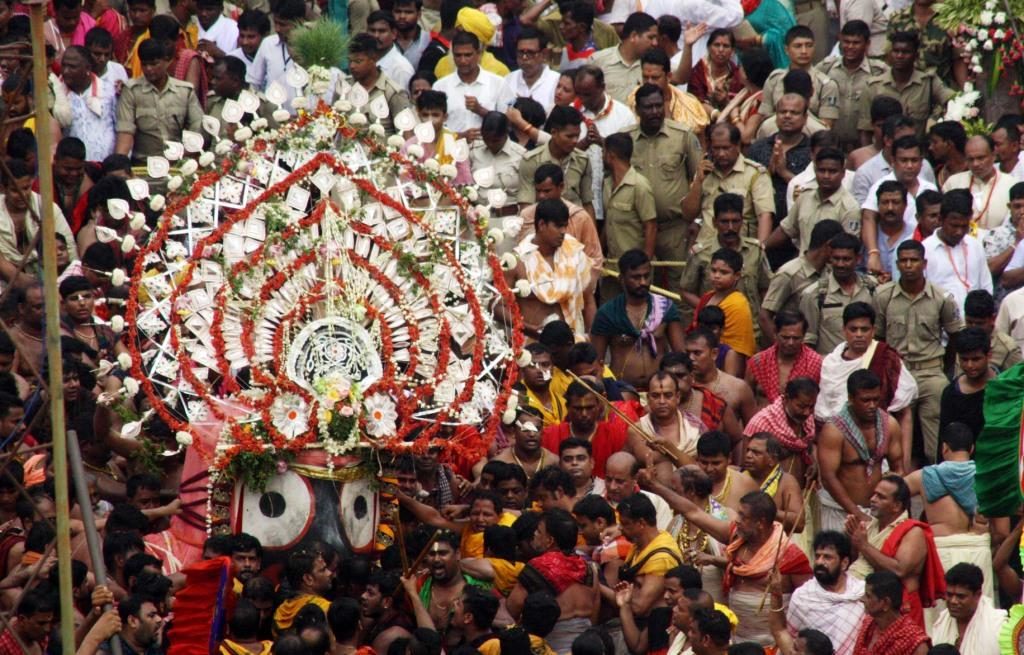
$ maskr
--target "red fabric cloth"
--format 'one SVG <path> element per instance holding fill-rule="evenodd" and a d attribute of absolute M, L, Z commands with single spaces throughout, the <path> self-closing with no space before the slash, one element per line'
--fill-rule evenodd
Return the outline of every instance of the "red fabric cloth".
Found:
<path fill-rule="evenodd" d="M 807 555 L 797 546 L 786 538 L 785 546 L 778 558 L 778 569 L 781 575 L 812 575 L 813 573 Z M 730 588 L 738 576 L 733 572 L 735 567 L 745 564 L 737 558 L 740 548 L 736 546 L 738 540 L 742 546 L 742 539 L 737 532 L 737 527 L 734 522 L 731 527 L 731 539 L 727 549 L 729 560 L 723 578 L 722 586 L 724 594 L 728 594 Z M 773 537 L 759 549 L 758 554 L 767 548 L 774 552 L 779 538 L 773 532 Z M 764 569 L 764 574 L 756 577 L 750 576 L 754 579 L 767 579 L 771 566 Z"/>
<path fill-rule="evenodd" d="M 603 478 L 605 474 L 605 465 L 608 458 L 614 453 L 622 450 L 626 441 L 627 427 L 625 423 L 615 415 L 597 424 L 597 428 L 591 440 L 595 476 Z M 543 447 L 554 453 L 558 453 L 560 444 L 571 435 L 570 427 L 567 420 L 561 423 L 544 429 L 542 439 Z"/>
<path fill-rule="evenodd" d="M 880 378 L 882 395 L 880 405 L 881 409 L 887 409 L 895 396 L 902 366 L 902 359 L 897 351 L 880 340 L 868 368 Z"/>
<path fill-rule="evenodd" d="M 185 586 L 175 594 L 174 619 L 168 632 L 169 648 L 166 655 L 208 655 L 223 637 L 226 618 L 233 611 L 234 599 L 230 557 L 223 556 L 199 562 L 183 571 L 186 576 Z"/>
<path fill-rule="evenodd" d="M 914 592 L 905 591 L 904 598 L 905 610 L 923 630 L 924 626 L 923 607 L 933 607 L 936 601 L 945 597 L 946 593 L 945 573 L 935 545 L 932 529 L 928 524 L 908 518 L 896 527 L 881 548 L 882 554 L 888 557 L 895 557 L 902 540 L 910 530 L 916 527 L 923 530 L 926 543 L 926 554 L 923 568 L 919 578 L 918 590 Z"/>
<path fill-rule="evenodd" d="M 192 60 L 198 58 L 200 74 L 198 86 L 195 90 L 201 105 L 205 108 L 205 104 L 208 90 L 208 81 L 205 64 L 199 52 L 189 49 L 179 49 L 177 63 L 174 70 L 171 72 L 171 76 L 182 81 L 187 81 L 186 77 Z"/>
<path fill-rule="evenodd" d="M 744 11 L 744 15 L 748 15 L 753 12 L 759 7 L 761 0 L 741 0 L 741 5 Z"/>
<path fill-rule="evenodd" d="M 754 355 L 748 362 L 748 368 L 757 384 L 768 401 L 772 402 L 781 395 L 784 390 L 779 383 L 778 346 L 776 344 L 763 351 Z M 807 377 L 820 384 L 822 357 L 817 352 L 804 344 L 793 365 L 787 381 L 802 377 Z"/>
<path fill-rule="evenodd" d="M 24 652 L 19 645 L 17 640 L 12 633 L 10 628 L 9 628 L 0 633 L 0 655 L 23 655 Z M 41 652 L 45 653 L 47 650 L 48 638 L 44 638 L 40 643 Z"/>
<path fill-rule="evenodd" d="M 769 432 L 774 435 L 783 447 L 797 454 L 804 456 L 805 462 L 809 464 L 810 457 L 807 451 L 815 436 L 815 426 L 813 414 L 808 417 L 803 427 L 803 436 L 799 435 L 789 423 L 788 415 L 785 410 L 783 397 L 779 397 L 774 402 L 758 411 L 751 419 L 744 429 L 744 435 L 749 436 L 761 432 Z"/>
<path fill-rule="evenodd" d="M 702 393 L 702 403 L 700 419 L 707 430 L 717 430 L 721 425 L 722 421 L 727 405 L 726 401 L 706 387 L 694 384 L 694 388 L 698 390 Z"/>
<path fill-rule="evenodd" d="M 530 560 L 528 565 L 534 569 L 544 577 L 559 594 L 573 584 L 582 584 L 585 578 L 587 564 L 582 558 L 576 555 L 568 555 L 555 551 L 550 551 Z"/>
<path fill-rule="evenodd" d="M 694 64 L 686 90 L 703 102 L 707 102 L 710 95 L 710 87 L 708 83 L 709 71 L 705 59 L 701 58 Z M 739 92 L 745 87 L 737 65 L 731 61 L 728 62 L 729 74 L 727 90 L 729 101 Z"/>
<path fill-rule="evenodd" d="M 930 642 L 927 634 L 909 616 L 904 615 L 877 636 L 877 640 L 871 643 L 878 631 L 878 627 L 870 616 L 866 617 L 858 635 L 853 655 L 911 655 L 920 644 Z"/>

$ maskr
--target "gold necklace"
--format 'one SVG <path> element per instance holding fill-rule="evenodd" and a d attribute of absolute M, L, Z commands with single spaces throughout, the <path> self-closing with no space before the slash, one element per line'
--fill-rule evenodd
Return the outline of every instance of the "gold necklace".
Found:
<path fill-rule="evenodd" d="M 537 465 L 532 474 L 527 472 L 527 468 L 515 453 L 514 447 L 512 447 L 511 451 L 510 451 L 514 460 L 523 470 L 528 480 L 531 479 L 534 474 L 543 467 L 545 456 L 543 448 Z"/>
<path fill-rule="evenodd" d="M 680 531 L 676 539 L 683 557 L 684 563 L 694 565 L 698 553 L 706 552 L 709 538 L 706 532 L 698 528 L 696 535 L 691 537 L 689 534 L 690 523 L 683 517 Z M 704 510 L 710 514 L 710 503 L 709 502 Z"/>

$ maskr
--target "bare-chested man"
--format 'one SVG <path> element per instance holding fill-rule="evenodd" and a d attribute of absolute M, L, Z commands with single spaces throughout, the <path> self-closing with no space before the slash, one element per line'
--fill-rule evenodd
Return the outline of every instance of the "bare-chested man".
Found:
<path fill-rule="evenodd" d="M 801 487 L 796 478 L 782 467 L 780 460 L 783 450 L 777 439 L 769 432 L 759 432 L 751 436 L 746 445 L 743 470 L 759 485 L 760 490 L 772 496 L 778 509 L 777 518 L 788 531 L 795 532 L 802 531 L 805 518 L 802 508 L 803 502 Z"/>
<path fill-rule="evenodd" d="M 991 540 L 988 530 L 988 521 L 977 513 L 978 502 L 974 487 L 975 475 L 975 462 L 971 459 L 974 447 L 974 434 L 969 426 L 955 421 L 943 427 L 940 433 L 941 463 L 925 467 L 908 475 L 906 481 L 912 495 L 922 495 L 924 502 L 925 515 L 934 535 L 936 544 L 944 569 L 948 570 L 957 563 L 966 562 L 981 566 L 984 571 L 991 572 Z M 990 572 L 984 579 L 984 593 L 991 598 L 993 589 L 992 576 Z"/>
<path fill-rule="evenodd" d="M 551 465 L 557 465 L 559 461 L 558 456 L 542 447 L 541 442 L 543 423 L 540 412 L 535 407 L 522 405 L 517 408 L 516 420 L 509 427 L 513 438 L 513 444 L 498 453 L 491 459 L 521 466 L 529 480 L 538 470 Z M 481 460 L 474 467 L 474 477 L 478 478 L 486 461 Z"/>
<path fill-rule="evenodd" d="M 575 553 L 578 535 L 578 526 L 571 513 L 560 509 L 548 509 L 542 515 L 532 541 L 535 552 L 541 553 L 526 564 L 507 600 L 508 613 L 515 619 L 519 619 L 528 595 L 536 591 L 557 591 L 556 600 L 561 611 L 560 618 L 546 640 L 556 653 L 569 652 L 574 639 L 597 621 L 600 608 L 600 590 L 595 565 L 587 563 Z"/>
<path fill-rule="evenodd" d="M 803 376 L 788 381 L 784 389 L 784 394 L 762 409 L 745 425 L 744 434 L 749 437 L 762 432 L 771 433 L 781 446 L 780 464 L 782 469 L 793 474 L 801 488 L 817 477 L 813 466 L 816 431 L 814 410 L 819 389 L 814 380 Z"/>
<path fill-rule="evenodd" d="M 775 329 L 775 343 L 770 347 L 754 355 L 749 361 L 746 369 L 745 380 L 752 389 L 760 407 L 772 403 L 783 394 L 787 384 L 790 380 L 802 377 L 810 378 L 817 383 L 820 379 L 821 369 L 821 356 L 804 343 L 807 327 L 807 319 L 797 312 L 783 310 L 776 314 L 773 321 Z"/>
<path fill-rule="evenodd" d="M 882 476 L 882 460 L 887 459 L 891 472 L 902 473 L 902 439 L 898 421 L 879 408 L 881 397 L 881 383 L 877 375 L 868 370 L 860 369 L 851 374 L 847 380 L 848 402 L 821 430 L 817 451 L 819 474 L 823 488 L 818 492 L 821 503 L 821 529 L 843 531 L 847 515 L 852 515 L 861 521 L 871 520 L 865 510 L 874 490 Z"/>
<path fill-rule="evenodd" d="M 670 352 L 662 358 L 659 369 L 673 374 L 676 378 L 680 391 L 680 407 L 682 411 L 699 417 L 703 430 L 721 430 L 730 436 L 733 443 L 741 442 L 743 429 L 735 413 L 729 408 L 724 399 L 716 395 L 706 388 L 695 386 L 693 375 L 693 365 L 688 354 L 684 352 Z"/>
<path fill-rule="evenodd" d="M 646 462 L 649 452 L 654 454 L 653 460 L 659 480 L 666 484 L 670 484 L 673 471 L 676 467 L 694 461 L 700 429 L 699 419 L 679 410 L 679 385 L 674 375 L 660 370 L 652 375 L 648 384 L 648 401 L 649 413 L 639 420 L 637 427 L 629 430 L 624 451 L 634 454 L 639 461 Z M 652 436 L 657 446 L 647 442 Z"/>
<path fill-rule="evenodd" d="M 455 533 L 448 530 L 442 530 L 430 549 L 425 560 L 429 572 L 415 580 L 417 593 L 408 595 L 421 601 L 433 624 L 442 636 L 444 644 L 453 647 L 462 639 L 462 631 L 452 624 L 452 607 L 463 595 L 464 588 L 473 582 L 460 570 L 459 539 Z"/>
<path fill-rule="evenodd" d="M 618 378 L 639 388 L 643 388 L 651 374 L 658 370 L 659 362 L 664 354 L 670 351 L 682 351 L 684 346 L 681 318 L 676 305 L 669 299 L 651 293 L 652 269 L 649 257 L 641 250 L 633 249 L 625 252 L 619 259 L 620 282 L 624 292 L 598 308 L 590 333 L 590 341 L 603 361 L 606 351 L 611 349 L 611 369 Z"/>
<path fill-rule="evenodd" d="M 692 362 L 694 379 L 697 385 L 708 389 L 725 400 L 728 405 L 744 423 L 750 420 L 757 411 L 757 407 L 751 388 L 741 379 L 719 370 L 715 364 L 718 347 L 718 339 L 708 330 L 699 328 L 686 335 L 685 348 Z"/>
<path fill-rule="evenodd" d="M 870 499 L 871 514 L 875 517 L 868 523 L 853 515 L 847 516 L 845 529 L 859 557 L 849 569 L 849 575 L 863 579 L 875 571 L 889 571 L 899 576 L 904 588 L 904 610 L 923 630 L 924 626 L 923 607 L 933 607 L 935 601 L 944 596 L 945 588 L 942 564 L 938 557 L 931 528 L 928 524 L 910 518 L 910 489 L 899 474 L 888 473 L 875 486 Z"/>
<path fill-rule="evenodd" d="M 709 431 L 699 437 L 697 444 L 697 462 L 712 481 L 712 498 L 725 507 L 738 511 L 742 499 L 747 493 L 759 490 L 759 485 L 754 479 L 729 464 L 732 445 L 727 435 L 719 431 Z"/>
<path fill-rule="evenodd" d="M 530 293 L 518 296 L 517 300 L 522 316 L 524 331 L 531 338 L 538 338 L 543 327 L 552 318 L 566 321 L 577 335 L 586 334 L 596 312 L 594 292 L 596 280 L 592 274 L 592 261 L 585 253 L 583 244 L 567 233 L 569 219 L 567 206 L 561 200 L 543 200 L 536 205 L 535 232 L 521 241 L 514 251 L 518 258 L 516 266 L 504 275 L 510 287 L 525 286 Z"/>

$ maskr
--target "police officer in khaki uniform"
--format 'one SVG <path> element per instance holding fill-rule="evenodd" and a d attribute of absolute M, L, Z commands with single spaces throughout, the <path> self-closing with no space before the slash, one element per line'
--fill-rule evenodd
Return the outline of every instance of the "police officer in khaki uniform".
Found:
<path fill-rule="evenodd" d="M 926 264 L 924 247 L 918 241 L 906 240 L 897 247 L 897 265 L 901 279 L 880 286 L 875 293 L 877 312 L 876 326 L 878 336 L 898 351 L 917 383 L 919 392 L 914 406 L 923 437 L 925 458 L 934 462 L 938 452 L 940 402 L 943 390 L 950 382 L 944 371 L 945 350 L 942 340 L 943 333 L 948 336 L 964 328 L 959 309 L 951 294 L 927 281 L 925 277 Z"/>
<path fill-rule="evenodd" d="M 206 114 L 220 120 L 219 133 L 220 138 L 231 138 L 238 126 L 250 124 L 257 117 L 265 119 L 269 127 L 277 126 L 273 117 L 274 106 L 260 94 L 250 91 L 259 103 L 256 113 L 245 112 L 243 120 L 237 123 L 231 123 L 223 119 L 224 108 L 228 100 L 237 102 L 247 86 L 245 81 L 246 67 L 242 60 L 233 56 L 225 56 L 217 61 L 212 68 L 210 79 L 210 90 L 206 103 Z"/>
<path fill-rule="evenodd" d="M 809 247 L 813 227 L 822 220 L 828 219 L 838 221 L 850 235 L 861 236 L 861 208 L 850 192 L 842 186 L 845 170 L 845 157 L 841 151 L 831 148 L 824 148 L 817 153 L 814 163 L 817 188 L 800 194 L 766 244 L 767 249 L 782 247 L 790 240 L 796 241 L 799 252 L 805 252 Z"/>
<path fill-rule="evenodd" d="M 714 198 L 723 193 L 735 193 L 744 198 L 744 227 L 743 236 L 754 238 L 761 244 L 770 236 L 775 208 L 774 193 L 770 175 L 764 167 L 740 155 L 741 135 L 739 129 L 731 123 L 718 123 L 713 127 L 709 137 L 710 160 L 702 160 L 687 194 L 682 203 L 682 214 L 685 219 L 692 220 L 700 216 L 701 223 L 698 241 L 713 241 L 717 234 L 712 224 Z"/>
<path fill-rule="evenodd" d="M 172 78 L 167 74 L 171 59 L 163 44 L 153 39 L 147 39 L 139 45 L 138 51 L 143 71 L 143 77 L 130 80 L 126 84 L 118 101 L 116 153 L 131 156 L 133 165 L 145 165 L 148 157 L 162 156 L 168 141 L 180 142 L 184 129 L 200 133 L 203 114 L 196 92 L 190 83 Z"/>
<path fill-rule="evenodd" d="M 583 120 L 579 111 L 572 107 L 555 106 L 548 116 L 547 128 L 552 138 L 547 143 L 527 152 L 522 159 L 519 169 L 519 179 L 518 202 L 521 208 L 536 202 L 533 182 L 535 170 L 544 163 L 554 163 L 563 169 L 565 176 L 565 187 L 563 198 L 568 201 L 584 207 L 593 217 L 594 213 L 593 204 L 592 171 L 589 158 L 586 153 L 576 148 L 581 132 L 580 126 Z"/>
<path fill-rule="evenodd" d="M 868 89 L 869 78 L 884 74 L 888 67 L 880 61 L 867 56 L 871 35 L 869 26 L 863 20 L 850 20 L 841 28 L 839 48 L 841 54 L 828 57 L 815 66 L 815 71 L 826 76 L 835 82 L 839 91 L 838 102 L 838 119 L 831 128 L 839 136 L 844 149 L 851 150 L 861 146 L 857 125 L 860 121 L 861 109 L 860 99 Z"/>
<path fill-rule="evenodd" d="M 893 97 L 900 101 L 905 114 L 915 120 L 918 138 L 924 139 L 928 118 L 942 110 L 954 93 L 933 71 L 921 71 L 916 68 L 919 45 L 918 33 L 899 32 L 890 35 L 891 47 L 889 56 L 891 67 L 888 71 L 870 78 L 867 92 L 861 94 L 858 130 L 871 133 L 873 129 L 870 119 L 870 106 L 874 98 L 883 95 Z"/>
<path fill-rule="evenodd" d="M 830 274 L 821 276 L 816 284 L 809 285 L 802 293 L 800 300 L 800 313 L 807 318 L 808 328 L 804 341 L 823 356 L 832 352 L 840 343 L 844 343 L 842 314 L 845 307 L 853 302 L 860 301 L 872 304 L 876 282 L 872 277 L 859 273 L 856 269 L 861 257 L 862 244 L 858 238 L 844 232 L 832 238 L 829 244 L 830 252 Z"/>
<path fill-rule="evenodd" d="M 708 273 L 712 254 L 720 248 L 726 248 L 740 253 L 744 262 L 738 289 L 747 299 L 751 306 L 752 315 L 757 317 L 760 307 L 760 299 L 768 288 L 771 275 L 767 260 L 756 239 L 741 236 L 743 225 L 743 198 L 737 194 L 723 193 L 714 200 L 714 226 L 717 232 L 716 240 L 695 244 L 683 270 L 679 284 L 684 299 L 691 308 L 696 308 L 702 295 L 711 289 L 710 278 Z"/>
<path fill-rule="evenodd" d="M 658 230 L 655 252 L 657 259 L 668 261 L 682 259 L 685 253 L 689 221 L 684 221 L 681 210 L 681 203 L 688 191 L 702 159 L 702 154 L 699 143 L 693 132 L 681 124 L 665 119 L 664 92 L 655 84 L 643 84 L 636 93 L 636 108 L 639 118 L 639 125 L 629 132 L 634 142 L 632 165 L 650 182 L 654 195 L 657 212 Z M 675 292 L 678 288 L 678 275 L 668 274 L 664 280 L 659 279 L 655 282 Z"/>
<path fill-rule="evenodd" d="M 605 234 L 607 246 L 606 262 L 615 266 L 620 256 L 630 249 L 642 249 L 650 258 L 653 254 L 657 227 L 657 216 L 655 198 L 650 182 L 630 164 L 632 153 L 632 141 L 628 134 L 616 133 L 606 138 L 603 153 L 605 170 L 610 171 L 603 183 L 605 214 Z M 619 293 L 621 288 L 617 280 L 605 277 L 601 286 L 602 302 L 609 300 Z"/>
<path fill-rule="evenodd" d="M 784 78 L 791 72 L 797 70 L 806 71 L 811 78 L 812 92 L 807 110 L 827 127 L 831 127 L 838 117 L 839 89 L 833 80 L 812 68 L 814 60 L 815 33 L 802 25 L 796 25 L 787 31 L 785 50 L 790 60 L 789 69 L 776 69 L 768 76 L 763 86 L 763 97 L 758 112 L 765 119 L 774 115 L 777 101 L 787 92 L 784 86 Z"/>
<path fill-rule="evenodd" d="M 366 34 L 356 34 L 349 43 L 349 69 L 354 81 L 365 90 L 369 97 L 368 105 L 382 96 L 388 104 L 389 114 L 379 120 L 387 135 L 395 134 L 393 119 L 398 113 L 411 106 L 408 96 L 405 91 L 380 70 L 378 63 L 380 57 L 376 39 Z"/>
<path fill-rule="evenodd" d="M 489 180 L 478 182 L 482 189 L 500 189 L 507 194 L 506 206 L 491 211 L 492 216 L 510 216 L 518 213 L 517 199 L 520 181 L 518 169 L 527 150 L 509 138 L 509 122 L 505 114 L 495 111 L 487 114 L 483 119 L 481 126 L 481 139 L 474 142 L 470 150 L 470 161 L 471 169 L 474 173 L 490 169 L 492 173 Z"/>

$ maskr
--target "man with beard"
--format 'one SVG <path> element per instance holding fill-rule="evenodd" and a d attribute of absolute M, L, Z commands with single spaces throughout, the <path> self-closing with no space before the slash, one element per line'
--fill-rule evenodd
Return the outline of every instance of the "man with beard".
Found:
<path fill-rule="evenodd" d="M 556 598 L 560 611 L 560 617 L 553 630 L 545 637 L 551 648 L 561 655 L 568 653 L 575 638 L 596 623 L 600 608 L 601 593 L 595 567 L 574 553 L 578 537 L 578 527 L 570 512 L 558 509 L 544 511 L 533 538 L 534 550 L 541 553 L 526 564 L 507 600 L 507 608 L 512 618 L 519 619 L 531 593 L 541 591 L 549 592 Z"/>
<path fill-rule="evenodd" d="M 714 517 L 688 499 L 681 496 L 644 473 L 641 477 L 641 482 L 668 502 L 671 507 L 719 542 L 726 544 L 726 570 L 723 582 L 723 590 L 728 596 L 728 605 L 740 620 L 735 635 L 737 641 L 755 641 L 765 646 L 773 642 L 769 624 L 769 607 L 761 603 L 772 572 L 777 571 L 782 575 L 782 593 L 790 593 L 809 579 L 812 572 L 806 556 L 786 535 L 781 523 L 775 521 L 777 510 L 775 503 L 769 495 L 759 491 L 748 492 L 740 499 L 736 521 L 724 521 Z"/>
<path fill-rule="evenodd" d="M 737 289 L 750 301 L 752 314 L 756 316 L 760 310 L 759 301 L 769 287 L 770 271 L 767 260 L 756 239 L 743 236 L 743 197 L 734 193 L 723 193 L 714 199 L 713 208 L 714 213 L 713 222 L 717 234 L 714 240 L 700 242 L 694 245 L 681 275 L 679 286 L 684 299 L 690 307 L 697 307 L 702 296 L 712 288 L 710 273 L 712 254 L 721 247 L 739 253 L 742 258 L 742 274 Z"/>
<path fill-rule="evenodd" d="M 814 409 L 819 390 L 818 384 L 812 379 L 805 377 L 798 377 L 786 383 L 784 395 L 780 396 L 770 405 L 760 410 L 745 427 L 744 434 L 750 436 L 766 432 L 772 434 L 777 441 L 781 449 L 779 464 L 781 468 L 791 473 L 802 489 L 805 483 L 806 474 L 812 467 L 814 456 L 813 442 L 816 436 L 816 428 L 814 422 Z"/>
<path fill-rule="evenodd" d="M 821 530 L 842 530 L 846 524 L 848 514 L 862 521 L 871 520 L 865 509 L 882 475 L 882 460 L 887 459 L 891 471 L 901 473 L 903 462 L 902 438 L 899 424 L 881 408 L 881 382 L 872 371 L 858 370 L 847 379 L 848 400 L 840 412 L 829 420 L 820 432 L 816 456 L 822 487 L 819 491 Z"/>
<path fill-rule="evenodd" d="M 858 301 L 871 302 L 876 284 L 874 279 L 857 271 L 861 253 L 861 242 L 857 237 L 843 232 L 830 240 L 829 263 L 832 274 L 820 276 L 816 284 L 808 285 L 801 294 L 799 311 L 808 320 L 808 329 L 804 341 L 823 356 L 828 355 L 843 341 L 842 328 L 843 309 L 850 303 Z"/>
<path fill-rule="evenodd" d="M 982 592 L 984 573 L 982 569 L 972 564 L 960 563 L 948 569 L 945 576 L 946 584 L 946 608 L 941 611 L 932 629 L 934 642 L 956 644 L 961 652 L 976 655 L 1000 655 L 1000 633 L 1007 616 L 1006 611 L 993 606 L 991 598 Z"/>
<path fill-rule="evenodd" d="M 809 379 L 815 383 L 819 382 L 821 373 L 821 356 L 803 342 L 808 326 L 806 318 L 796 312 L 784 310 L 774 315 L 774 345 L 755 354 L 747 363 L 745 379 L 757 398 L 763 398 L 769 403 L 773 403 L 783 395 L 783 391 L 790 381 L 799 378 Z"/>
<path fill-rule="evenodd" d="M 512 425 L 508 427 L 512 434 L 512 445 L 498 452 L 492 459 L 510 464 L 515 464 L 522 467 L 529 480 L 540 470 L 551 465 L 557 465 L 559 457 L 541 445 L 541 432 L 544 426 L 544 422 L 538 409 L 532 406 L 518 406 L 516 410 L 516 418 Z"/>
<path fill-rule="evenodd" d="M 617 378 L 639 389 L 643 389 L 650 375 L 658 369 L 659 362 L 665 353 L 684 350 L 683 329 L 679 312 L 675 304 L 667 298 L 650 293 L 653 272 L 650 258 L 641 249 L 631 249 L 622 254 L 618 261 L 619 281 L 624 291 L 598 308 L 590 333 L 591 342 L 602 360 L 610 347 L 610 367 Z"/>
<path fill-rule="evenodd" d="M 875 653 L 889 655 L 925 655 L 929 650 L 929 638 L 922 628 L 914 620 L 912 616 L 901 612 L 902 599 L 906 596 L 898 576 L 888 571 L 880 571 L 867 576 L 863 601 L 867 616 L 860 629 L 852 655 L 868 655 Z"/>
<path fill-rule="evenodd" d="M 131 595 L 118 603 L 117 610 L 121 619 L 121 630 L 118 634 L 122 644 L 122 649 L 124 653 L 139 655 L 152 655 L 162 652 L 161 643 L 164 620 L 155 604 L 139 595 Z M 109 641 L 101 647 L 100 652 L 105 653 L 110 653 Z"/>
<path fill-rule="evenodd" d="M 701 216 L 702 222 L 698 240 L 703 241 L 713 240 L 715 236 L 712 219 L 714 199 L 722 193 L 736 193 L 744 198 L 743 216 L 744 222 L 743 236 L 756 238 L 760 244 L 767 240 L 772 230 L 772 221 L 776 211 L 771 179 L 762 165 L 741 155 L 741 134 L 738 127 L 728 122 L 720 122 L 711 127 L 709 138 L 710 159 L 702 160 L 687 194 L 682 200 L 682 213 L 684 218 L 691 221 Z"/>
<path fill-rule="evenodd" d="M 589 442 L 576 438 L 570 438 L 559 444 L 559 463 L 562 469 L 572 477 L 576 488 L 575 501 L 592 494 L 603 495 L 605 488 L 605 484 L 603 480 L 594 476 L 594 461 L 592 455 L 592 448 Z"/>
<path fill-rule="evenodd" d="M 864 614 L 864 607 L 861 601 L 864 591 L 864 581 L 847 574 L 852 558 L 850 539 L 845 534 L 834 531 L 822 531 L 815 536 L 813 544 L 814 561 L 813 578 L 792 592 L 786 616 L 789 634 L 796 634 L 807 627 L 819 630 L 829 637 L 834 647 L 836 655 L 851 655 Z M 784 606 L 780 591 L 773 590 L 771 608 L 779 608 Z"/>
<path fill-rule="evenodd" d="M 783 450 L 778 440 L 769 432 L 759 432 L 753 434 L 748 441 L 744 456 L 744 472 L 758 484 L 761 491 L 773 497 L 778 510 L 777 517 L 790 533 L 803 531 L 805 518 L 803 508 L 801 485 L 794 476 L 782 467 L 780 461 Z"/>
<path fill-rule="evenodd" d="M 259 575 L 262 565 L 262 546 L 259 540 L 253 536 L 245 533 L 240 533 L 232 538 L 231 549 L 232 572 L 235 580 L 234 585 L 235 593 L 240 595 L 246 583 L 250 580 Z"/>
<path fill-rule="evenodd" d="M 886 474 L 875 486 L 870 500 L 871 522 L 864 522 L 858 516 L 849 515 L 846 520 L 846 530 L 859 557 L 850 568 L 851 575 L 870 581 L 869 574 L 874 571 L 888 571 L 898 576 L 903 585 L 903 600 L 899 607 L 919 626 L 924 629 L 923 607 L 932 607 L 945 593 L 944 570 L 936 549 L 931 525 L 909 518 L 911 495 L 905 480 L 899 474 Z"/>
<path fill-rule="evenodd" d="M 949 337 L 960 332 L 964 326 L 959 308 L 950 293 L 931 283 L 925 277 L 925 247 L 915 240 L 904 240 L 896 249 L 896 264 L 900 274 L 899 280 L 882 285 L 876 292 L 875 303 L 878 310 L 877 334 L 902 357 L 907 368 L 911 370 L 918 389 L 917 399 L 913 405 L 923 439 L 925 459 L 935 462 L 937 455 L 941 396 L 949 381 L 944 371 L 946 350 L 938 335 Z M 910 457 L 909 448 L 904 451 L 905 469 Z"/>
<path fill-rule="evenodd" d="M 442 530 L 427 554 L 426 561 L 428 572 L 415 580 L 416 595 L 437 631 L 442 635 L 444 645 L 452 647 L 460 642 L 463 636 L 459 626 L 454 623 L 452 609 L 462 597 L 467 585 L 487 589 L 489 585 L 461 571 L 459 553 L 460 541 L 457 534 L 448 530 Z"/>
<path fill-rule="evenodd" d="M 842 312 L 844 341 L 838 345 L 823 359 L 820 390 L 815 407 L 815 416 L 820 421 L 826 421 L 842 411 L 844 400 L 844 385 L 851 375 L 858 371 L 868 370 L 876 375 L 881 385 L 880 410 L 892 413 L 898 412 L 911 405 L 918 396 L 918 385 L 895 348 L 886 343 L 874 340 L 876 312 L 872 305 L 866 302 L 856 301 L 845 307 Z M 905 455 L 909 455 L 910 435 L 904 434 Z"/>
<path fill-rule="evenodd" d="M 376 570 L 371 573 L 360 599 L 360 616 L 361 644 L 372 647 L 375 652 L 386 653 L 391 643 L 398 639 L 408 639 L 415 627 L 405 614 L 399 611 L 396 606 L 395 594 L 401 581 L 394 572 Z"/>
<path fill-rule="evenodd" d="M 629 430 L 624 450 L 633 454 L 639 461 L 647 461 L 650 456 L 654 464 L 656 473 L 663 483 L 668 484 L 673 470 L 680 465 L 693 462 L 696 455 L 697 440 L 700 434 L 700 424 L 679 410 L 679 385 L 672 373 L 658 372 L 651 376 L 647 394 L 649 413 L 642 417 L 636 427 Z"/>
<path fill-rule="evenodd" d="M 625 444 L 627 427 L 624 421 L 607 411 L 590 387 L 578 381 L 572 381 L 564 394 L 566 408 L 566 420 L 556 426 L 545 427 L 543 434 L 543 447 L 549 451 L 561 451 L 562 444 L 568 440 L 580 441 L 586 444 L 591 453 L 592 474 L 599 479 L 604 477 L 606 462 L 612 454 L 621 450 Z"/>

